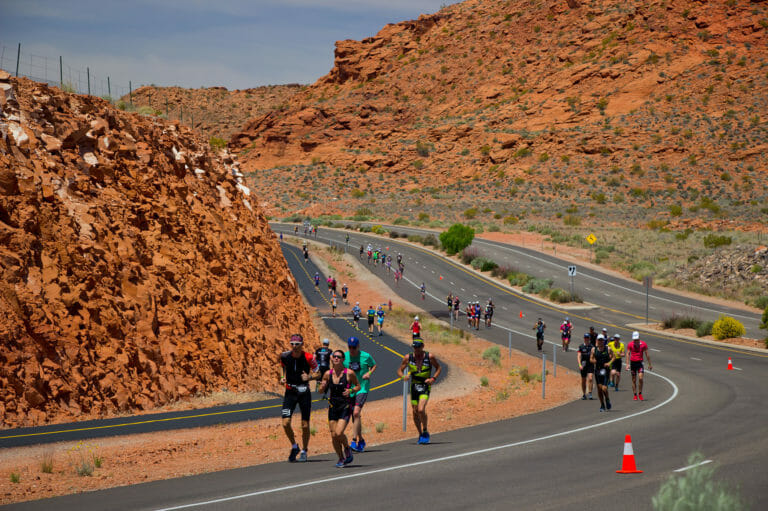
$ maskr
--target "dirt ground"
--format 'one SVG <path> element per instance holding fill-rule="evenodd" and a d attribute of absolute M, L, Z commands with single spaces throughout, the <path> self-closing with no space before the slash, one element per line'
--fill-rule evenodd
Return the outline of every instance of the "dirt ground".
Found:
<path fill-rule="evenodd" d="M 125 436 L 82 442 L 64 442 L 46 445 L 0 450 L 0 504 L 4 504 L 267 463 L 285 461 L 290 447 L 282 430 L 278 408 L 272 418 L 204 428 Z M 431 342 L 425 332 L 426 348 L 451 368 L 450 375 L 434 387 L 428 409 L 431 434 L 438 435 L 444 431 L 513 417 L 555 407 L 580 397 L 576 372 L 561 368 L 556 379 L 548 375 L 546 401 L 541 398 L 540 360 L 514 351 L 510 359 L 502 349 L 500 365 L 482 358 L 484 350 L 497 345 L 469 336 L 445 342 Z M 389 301 L 379 277 L 362 270 L 355 257 L 334 254 L 318 245 L 312 248 L 313 259 L 330 270 L 340 283 L 348 283 L 350 305 L 340 304 L 339 311 L 347 314 L 356 300 L 363 306 Z M 401 428 L 402 398 L 368 402 L 363 415 L 364 435 L 369 446 L 377 445 L 417 436 L 409 417 L 406 433 Z M 399 352 L 407 353 L 410 336 L 406 322 L 415 312 L 439 330 L 440 326 L 412 304 L 394 303 L 395 309 L 384 328 L 404 343 Z M 308 455 L 328 458 L 329 471 L 335 470 L 325 410 L 312 413 L 312 435 Z M 186 402 L 188 409 L 228 402 L 243 402 L 241 395 L 222 394 Z M 342 341 L 328 331 L 319 317 L 331 312 L 322 308 L 312 315 L 320 335 L 331 339 L 332 346 L 343 347 Z M 397 376 L 376 373 L 373 385 L 387 383 Z M 92 475 L 77 475 L 91 469 Z M 173 409 L 184 408 L 180 402 Z M 294 420 L 297 432 L 299 420 Z"/>

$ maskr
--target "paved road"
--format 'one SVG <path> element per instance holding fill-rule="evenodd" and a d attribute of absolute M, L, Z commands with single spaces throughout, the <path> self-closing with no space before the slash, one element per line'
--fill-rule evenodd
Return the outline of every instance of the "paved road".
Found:
<path fill-rule="evenodd" d="M 646 334 L 655 371 L 648 372 L 644 402 L 632 402 L 625 371 L 622 391 L 612 395 L 614 410 L 600 414 L 597 401 L 579 401 L 534 415 L 433 435 L 433 445 L 417 446 L 413 440 L 384 445 L 356 457 L 355 465 L 342 471 L 334 470 L 331 456 L 303 465 L 280 463 L 109 490 L 16 506 L 20 509 L 243 509 L 304 508 L 322 503 L 388 509 L 411 506 L 422 500 L 433 509 L 497 509 L 522 508 L 553 509 L 594 508 L 651 509 L 650 499 L 666 476 L 685 466 L 688 455 L 696 449 L 718 464 L 721 481 L 737 483 L 752 509 L 768 509 L 768 439 L 764 434 L 768 416 L 765 394 L 768 357 L 743 350 Z M 391 291 L 415 303 L 420 299 L 417 287 L 424 280 L 430 293 L 424 303 L 427 309 L 444 316 L 443 297 L 452 288 L 464 298 L 492 296 L 497 303 L 498 325 L 477 333 L 505 347 L 511 334 L 514 347 L 535 355 L 531 326 L 535 317 L 542 316 L 549 325 L 547 355 L 557 342 L 553 331 L 565 313 L 558 308 L 532 302 L 420 249 L 399 245 L 407 261 L 406 276 L 412 284 Z M 623 298 L 620 292 L 606 307 L 570 313 L 578 334 L 591 324 L 599 328 L 603 325 L 627 338 L 631 330 L 623 325 L 638 319 L 618 306 Z M 641 475 L 617 475 L 625 434 L 631 434 Z M 575 353 L 559 353 L 558 362 L 575 369 Z M 731 357 L 738 370 L 726 371 L 727 358 Z M 368 239 L 355 234 L 355 243 Z"/>
<path fill-rule="evenodd" d="M 282 401 L 282 397 L 271 400 L 167 413 L 158 413 L 101 420 L 86 421 L 37 427 L 0 430 L 0 448 L 45 443 L 101 438 L 110 436 L 209 426 L 268 417 L 278 417 Z M 329 312 L 323 319 L 326 325 L 344 340 L 353 335 L 361 338 L 361 349 L 370 352 L 379 365 L 373 381 L 371 399 L 380 399 L 402 394 L 402 387 L 398 381 L 395 385 L 396 371 L 405 347 L 391 336 L 373 337 L 362 331 L 356 329 L 349 317 L 330 318 L 330 308 L 327 294 L 314 292 L 312 277 L 316 271 L 323 274 L 311 261 L 304 262 L 300 249 L 283 244 L 284 255 L 302 291 L 311 305 Z M 328 405 L 316 394 L 313 407 L 323 409 Z M 367 329 L 361 320 L 360 325 Z"/>

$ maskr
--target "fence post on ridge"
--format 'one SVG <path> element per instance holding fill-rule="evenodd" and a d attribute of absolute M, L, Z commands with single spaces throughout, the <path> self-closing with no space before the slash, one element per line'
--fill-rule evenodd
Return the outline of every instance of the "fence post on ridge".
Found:
<path fill-rule="evenodd" d="M 18 43 L 17 53 L 17 57 L 16 70 L 15 76 L 18 78 L 19 73 L 20 55 L 20 51 L 21 43 Z"/>
<path fill-rule="evenodd" d="M 133 106 L 132 101 L 132 83 L 129 79 L 129 103 L 132 107 Z"/>
<path fill-rule="evenodd" d="M 60 87 L 63 91 L 63 59 L 61 55 L 60 58 Z"/>
<path fill-rule="evenodd" d="M 89 67 L 86 68 L 87 72 L 87 85 L 88 95 L 91 95 L 90 78 L 90 76 Z"/>

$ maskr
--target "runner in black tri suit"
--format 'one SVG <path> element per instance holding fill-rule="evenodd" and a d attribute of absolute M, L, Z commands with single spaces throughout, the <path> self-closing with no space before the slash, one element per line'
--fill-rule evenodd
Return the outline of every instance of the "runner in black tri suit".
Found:
<path fill-rule="evenodd" d="M 594 366 L 591 361 L 592 346 L 590 342 L 590 333 L 584 333 L 584 342 L 577 348 L 577 359 L 581 376 L 582 400 L 587 400 L 587 385 L 588 383 L 589 399 L 593 399 L 592 394 L 594 371 Z"/>
<path fill-rule="evenodd" d="M 611 366 L 614 359 L 612 353 L 606 346 L 606 339 L 602 334 L 597 337 L 597 346 L 592 349 L 590 360 L 594 365 L 595 369 L 595 377 L 597 385 L 598 397 L 601 403 L 600 412 L 612 409 L 607 386 L 610 376 Z"/>
<path fill-rule="evenodd" d="M 354 372 L 344 367 L 344 352 L 336 349 L 331 356 L 333 368 L 324 375 L 321 388 L 329 393 L 329 407 L 328 412 L 329 428 L 332 438 L 332 445 L 338 457 L 338 461 L 335 466 L 340 469 L 354 460 L 345 431 L 347 425 L 351 417 L 354 405 L 354 399 L 350 395 L 360 390 L 361 386 Z"/>
<path fill-rule="evenodd" d="M 322 346 L 315 351 L 315 358 L 317 362 L 319 376 L 316 388 L 316 392 L 319 388 L 320 382 L 325 374 L 330 368 L 330 359 L 331 351 L 329 347 L 329 339 L 325 338 L 322 342 Z"/>
<path fill-rule="evenodd" d="M 317 379 L 318 374 L 317 370 L 318 366 L 313 355 L 303 350 L 303 337 L 299 334 L 293 334 L 290 340 L 291 350 L 284 352 L 280 355 L 281 369 L 281 376 L 280 383 L 286 386 L 281 412 L 284 431 L 292 446 L 289 458 L 290 463 L 296 461 L 299 454 L 298 461 L 307 461 L 307 451 L 310 433 L 311 394 L 308 383 L 310 379 Z M 298 403 L 301 412 L 302 438 L 302 450 L 300 451 L 291 426 L 291 417 Z"/>

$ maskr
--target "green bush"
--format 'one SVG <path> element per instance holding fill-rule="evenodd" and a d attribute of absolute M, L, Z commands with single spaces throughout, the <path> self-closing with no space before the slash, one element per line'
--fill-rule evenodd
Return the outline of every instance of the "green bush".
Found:
<path fill-rule="evenodd" d="M 474 248 L 469 247 L 462 250 L 460 258 L 464 264 L 470 264 L 475 258 L 479 257 L 478 251 Z"/>
<path fill-rule="evenodd" d="M 507 266 L 503 265 L 495 267 L 491 271 L 491 275 L 498 278 L 504 279 L 508 277 L 512 273 L 512 269 Z"/>
<path fill-rule="evenodd" d="M 440 234 L 440 241 L 448 254 L 452 255 L 460 252 L 471 244 L 475 233 L 474 229 L 466 225 L 457 223 L 453 225 L 446 231 Z"/>
<path fill-rule="evenodd" d="M 483 265 L 485 263 L 489 261 L 487 258 L 481 257 L 475 257 L 470 263 L 472 267 L 479 270 Z"/>
<path fill-rule="evenodd" d="M 760 327 L 762 329 L 768 329 L 768 305 L 767 305 L 762 315 Z"/>
<path fill-rule="evenodd" d="M 706 322 L 702 322 L 696 329 L 696 336 L 701 337 L 707 336 L 712 334 L 713 322 L 708 321 Z"/>
<path fill-rule="evenodd" d="M 745 333 L 745 328 L 743 324 L 734 318 L 726 316 L 722 316 L 712 325 L 712 335 L 718 340 L 734 338 L 743 336 Z"/>
<path fill-rule="evenodd" d="M 519 272 L 512 272 L 512 274 L 507 276 L 511 286 L 525 286 L 532 277 L 527 274 Z"/>
<path fill-rule="evenodd" d="M 705 247 L 710 248 L 716 248 L 720 246 L 729 245 L 732 243 L 732 238 L 729 236 L 712 234 L 708 234 L 703 240 Z"/>
<path fill-rule="evenodd" d="M 422 243 L 428 246 L 439 247 L 439 242 L 437 238 L 432 234 L 427 234 L 429 235 L 424 236 Z"/>
<path fill-rule="evenodd" d="M 400 236 L 398 232 L 394 231 L 390 231 L 389 233 L 389 237 L 393 239 L 397 239 Z"/>
<path fill-rule="evenodd" d="M 498 264 L 491 260 L 487 260 L 481 267 L 480 270 L 485 272 L 486 271 L 492 271 L 498 268 Z"/>
<path fill-rule="evenodd" d="M 577 295 L 571 295 L 570 292 L 561 288 L 553 288 L 548 292 L 548 296 L 551 301 L 559 303 L 582 302 L 582 299 Z"/>
<path fill-rule="evenodd" d="M 542 293 L 542 291 L 549 289 L 553 283 L 553 279 L 532 278 L 523 286 L 522 291 L 527 293 L 538 294 Z"/>
<path fill-rule="evenodd" d="M 768 295 L 763 295 L 755 299 L 754 305 L 757 307 L 755 308 L 764 309 L 768 307 Z"/>
<path fill-rule="evenodd" d="M 488 361 L 497 366 L 501 364 L 501 354 L 500 349 L 497 345 L 492 347 L 488 348 L 483 352 L 482 357 L 483 359 Z"/>
<path fill-rule="evenodd" d="M 406 219 L 402 217 L 399 217 L 395 219 L 393 223 L 395 225 L 409 225 L 409 221 Z"/>
<path fill-rule="evenodd" d="M 225 148 L 227 144 L 226 140 L 222 138 L 213 136 L 209 139 L 209 143 L 211 147 L 215 150 L 221 150 Z"/>
<path fill-rule="evenodd" d="M 667 316 L 662 319 L 662 324 L 665 329 L 697 329 L 702 323 L 700 319 L 688 316 L 680 316 L 676 314 L 672 314 L 671 316 Z"/>
<path fill-rule="evenodd" d="M 699 453 L 694 453 L 688 458 L 687 465 L 694 467 L 679 475 L 671 475 L 661 486 L 658 493 L 652 499 L 652 503 L 655 510 L 660 511 L 733 511 L 744 509 L 744 505 L 738 493 L 726 487 L 719 478 L 714 477 L 715 469 L 712 465 L 701 465 L 705 458 Z"/>

